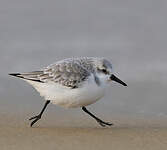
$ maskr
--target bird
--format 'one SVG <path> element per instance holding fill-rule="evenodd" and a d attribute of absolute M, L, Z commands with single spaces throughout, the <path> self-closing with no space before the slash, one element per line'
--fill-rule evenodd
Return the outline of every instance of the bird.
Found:
<path fill-rule="evenodd" d="M 48 66 L 38 70 L 39 71 L 34 71 L 22 73 L 10 73 L 9 75 L 17 77 L 27 82 L 35 88 L 46 101 L 42 109 L 39 114 L 34 116 L 29 119 L 31 121 L 30 125 L 31 127 L 39 120 L 40 120 L 45 110 L 49 103 L 55 104 L 67 108 L 75 108 L 79 107 L 86 113 L 94 119 L 103 127 L 113 125 L 113 123 L 103 121 L 88 110 L 86 107 L 87 106 L 94 103 L 102 98 L 105 94 L 106 89 L 110 87 L 112 81 L 118 82 L 124 86 L 128 85 L 113 74 L 113 67 L 111 61 L 103 57 L 78 57 L 76 58 L 67 58 L 56 62 Z"/>

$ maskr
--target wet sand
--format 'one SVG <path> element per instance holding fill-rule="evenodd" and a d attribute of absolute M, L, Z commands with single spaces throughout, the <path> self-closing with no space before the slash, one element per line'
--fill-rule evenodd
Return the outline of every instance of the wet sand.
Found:
<path fill-rule="evenodd" d="M 167 128 L 104 128 L 85 128 L 87 127 L 82 128 L 72 127 L 70 128 L 66 127 L 44 128 L 40 127 L 36 128 L 22 127 L 0 127 L 0 140 L 1 150 L 31 150 L 29 149 L 44 150 L 48 149 L 51 150 L 62 150 L 66 149 L 71 150 L 100 150 L 104 149 L 129 150 L 166 150 L 167 144 Z"/>
<path fill-rule="evenodd" d="M 105 149 L 126 150 L 166 150 L 167 144 L 167 128 L 163 127 L 126 127 L 116 126 L 104 128 L 100 127 L 94 122 L 90 119 L 90 123 L 85 120 L 84 124 L 76 122 L 73 123 L 68 121 L 68 125 L 63 119 L 59 124 L 55 125 L 53 122 L 48 123 L 47 120 L 42 120 L 32 128 L 29 127 L 28 120 L 27 122 L 21 118 L 17 119 L 17 121 L 14 117 L 6 117 L 5 120 L 3 115 L 3 124 L 1 121 L 0 128 L 0 150 L 28 150 L 32 149 L 39 150 L 62 150 L 66 149 L 71 150 L 100 150 Z"/>

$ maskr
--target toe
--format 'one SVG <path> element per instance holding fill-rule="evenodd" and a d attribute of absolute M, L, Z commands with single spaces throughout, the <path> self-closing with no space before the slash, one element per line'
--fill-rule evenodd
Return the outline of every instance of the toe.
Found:
<path fill-rule="evenodd" d="M 100 126 L 105 127 L 106 126 L 102 121 L 98 120 L 96 121 L 98 122 Z"/>
<path fill-rule="evenodd" d="M 97 120 L 98 123 L 103 127 L 105 127 L 107 125 L 108 126 L 112 126 L 114 124 L 107 122 L 105 122 L 101 120 Z"/>
<path fill-rule="evenodd" d="M 37 119 L 35 119 L 35 120 L 31 122 L 30 126 L 32 127 L 33 126 L 36 121 L 37 123 Z"/>
<path fill-rule="evenodd" d="M 31 122 L 30 126 L 32 127 L 40 118 L 36 118 L 35 120 Z"/>
<path fill-rule="evenodd" d="M 108 122 L 104 122 L 106 125 L 111 126 L 114 124 Z"/>
<path fill-rule="evenodd" d="M 42 117 L 39 115 L 32 117 L 28 120 L 39 119 Z"/>
<path fill-rule="evenodd" d="M 33 120 L 30 125 L 32 127 L 38 120 L 41 119 L 41 115 L 38 115 L 33 117 L 28 120 Z M 34 119 L 34 120 L 33 119 Z"/>

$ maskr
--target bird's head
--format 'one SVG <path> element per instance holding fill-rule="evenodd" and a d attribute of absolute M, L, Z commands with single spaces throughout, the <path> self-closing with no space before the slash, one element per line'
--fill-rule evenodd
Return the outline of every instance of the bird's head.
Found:
<path fill-rule="evenodd" d="M 112 65 L 110 61 L 104 58 L 98 58 L 94 61 L 95 69 L 96 74 L 100 81 L 104 81 L 108 83 L 111 83 L 111 81 L 114 81 L 119 83 L 123 85 L 123 86 L 127 86 L 127 84 L 122 81 L 113 74 L 113 69 Z"/>

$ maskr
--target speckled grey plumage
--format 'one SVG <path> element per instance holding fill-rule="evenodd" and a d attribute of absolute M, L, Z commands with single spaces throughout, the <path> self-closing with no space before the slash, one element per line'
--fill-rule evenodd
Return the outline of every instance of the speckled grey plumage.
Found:
<path fill-rule="evenodd" d="M 87 57 L 84 57 L 80 58 L 70 58 L 62 60 L 48 66 L 40 71 L 36 71 L 27 73 L 20 74 L 19 76 L 24 78 L 27 79 L 32 80 L 36 81 L 35 80 L 46 83 L 51 81 L 52 82 L 58 83 L 64 86 L 70 87 L 73 88 L 79 87 L 83 81 L 85 81 L 92 73 L 95 74 L 95 60 L 99 59 L 100 58 Z M 103 61 L 107 64 L 108 62 L 104 59 Z M 99 80 L 95 78 L 95 82 Z M 99 84 L 99 83 L 100 82 L 96 83 Z"/>
<path fill-rule="evenodd" d="M 54 64 L 47 66 L 49 67 L 44 68 L 44 74 L 42 75 L 48 75 L 47 77 L 43 76 L 40 76 L 40 80 L 44 81 L 45 82 L 49 81 L 53 81 L 57 83 L 57 82 L 65 86 L 71 87 L 73 88 L 78 87 L 81 82 L 87 79 L 93 70 L 93 66 L 84 59 L 78 59 L 74 58 L 76 59 L 67 59 L 57 62 Z"/>

